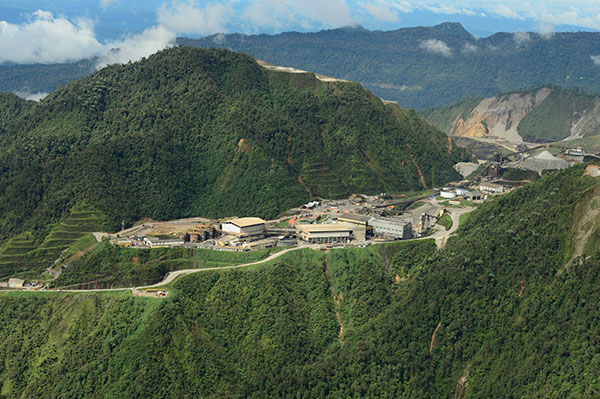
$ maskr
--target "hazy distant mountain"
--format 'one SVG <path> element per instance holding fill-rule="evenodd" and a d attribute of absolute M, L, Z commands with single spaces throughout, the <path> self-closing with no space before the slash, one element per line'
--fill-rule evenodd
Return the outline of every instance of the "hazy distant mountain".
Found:
<path fill-rule="evenodd" d="M 520 90 L 551 84 L 577 88 L 600 95 L 600 58 L 593 58 L 600 55 L 600 33 L 557 33 L 550 36 L 525 33 L 500 33 L 478 40 L 457 23 L 445 23 L 432 27 L 417 27 L 384 32 L 348 28 L 323 31 L 316 33 L 285 33 L 273 36 L 261 35 L 220 34 L 196 40 L 182 38 L 177 41 L 183 45 L 210 47 L 225 47 L 233 50 L 246 52 L 257 58 L 280 65 L 291 66 L 361 82 L 365 88 L 386 99 L 398 101 L 401 106 L 422 109 L 451 104 L 463 99 L 477 96 L 486 97 L 509 91 Z"/>
<path fill-rule="evenodd" d="M 178 44 L 205 47 L 222 47 L 251 54 L 256 58 L 275 64 L 299 68 L 359 82 L 381 98 L 398 101 L 401 106 L 422 109 L 449 105 L 466 98 L 492 96 L 505 92 L 549 85 L 558 85 L 569 88 L 578 88 L 590 93 L 600 94 L 600 39 L 600 33 L 557 33 L 550 35 L 523 33 L 498 33 L 486 38 L 475 38 L 458 23 L 445 23 L 432 27 L 418 27 L 387 31 L 371 31 L 361 28 L 344 28 L 311 33 L 288 32 L 276 35 L 263 35 L 219 34 L 200 39 L 178 38 Z M 0 91 L 49 92 L 66 82 L 93 72 L 93 67 L 82 68 L 82 63 L 60 66 L 0 66 Z"/>

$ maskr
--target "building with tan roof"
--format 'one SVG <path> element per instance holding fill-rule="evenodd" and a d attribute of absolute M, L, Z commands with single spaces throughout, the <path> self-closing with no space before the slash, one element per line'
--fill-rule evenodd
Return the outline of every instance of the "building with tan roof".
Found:
<path fill-rule="evenodd" d="M 222 231 L 227 234 L 233 234 L 239 236 L 255 236 L 264 234 L 266 227 L 265 221 L 263 219 L 255 217 L 245 217 L 227 221 L 222 223 Z"/>
<path fill-rule="evenodd" d="M 298 233 L 298 237 L 302 240 L 311 243 L 349 242 L 352 238 L 353 231 L 357 227 L 348 223 L 338 223 L 334 224 L 300 224 L 296 226 Z"/>

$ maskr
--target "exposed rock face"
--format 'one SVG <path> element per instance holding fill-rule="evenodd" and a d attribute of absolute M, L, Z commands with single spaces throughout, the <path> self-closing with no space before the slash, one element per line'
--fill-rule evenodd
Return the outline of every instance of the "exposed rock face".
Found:
<path fill-rule="evenodd" d="M 551 92 L 551 88 L 542 88 L 534 93 L 518 93 L 484 99 L 470 114 L 466 121 L 459 117 L 454 122 L 448 133 L 451 135 L 466 137 L 495 137 L 504 139 L 516 143 L 520 143 L 524 141 L 518 132 L 517 128 L 522 119 L 532 110 L 549 96 Z"/>
<path fill-rule="evenodd" d="M 574 116 L 574 118 L 571 129 L 571 136 L 566 140 L 581 138 L 599 131 L 600 129 L 600 99 L 596 99 L 594 107 Z"/>

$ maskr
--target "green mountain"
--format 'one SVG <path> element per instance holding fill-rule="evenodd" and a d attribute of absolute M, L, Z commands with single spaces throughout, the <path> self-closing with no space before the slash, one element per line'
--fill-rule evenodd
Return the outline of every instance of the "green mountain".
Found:
<path fill-rule="evenodd" d="M 25 232 L 32 232 L 34 243 L 41 244 L 53 228 L 65 233 L 59 224 L 75 212 L 90 212 L 103 221 L 102 228 L 111 230 L 145 217 L 162 220 L 190 216 L 220 217 L 238 215 L 272 217 L 313 197 L 339 198 L 355 192 L 373 193 L 412 190 L 458 178 L 451 165 L 470 156 L 415 113 L 381 101 L 356 83 L 333 81 L 324 83 L 311 73 L 287 73 L 268 70 L 260 66 L 249 56 L 216 49 L 172 48 L 135 64 L 112 66 L 61 88 L 37 104 L 16 99 L 0 103 L 10 115 L 0 136 L 0 242 Z M 79 232 L 89 232 L 98 223 L 81 225 Z"/>
<path fill-rule="evenodd" d="M 97 63 L 96 58 L 81 60 L 74 63 L 50 64 L 33 64 L 29 65 L 11 64 L 0 64 L 0 92 L 12 92 L 21 94 L 44 93 L 49 93 L 66 84 L 74 80 L 82 78 L 91 74 L 95 71 L 95 67 Z"/>
<path fill-rule="evenodd" d="M 554 397 L 595 398 L 600 394 L 599 310 L 600 294 L 599 208 L 600 184 L 597 177 L 584 176 L 584 166 L 549 174 L 536 183 L 485 204 L 469 217 L 458 235 L 440 252 L 430 240 L 324 252 L 307 250 L 289 253 L 269 264 L 238 271 L 200 273 L 181 279 L 166 299 L 131 298 L 128 294 L 70 294 L 0 293 L 0 394 L 7 398 L 27 397 L 70 398 L 145 397 L 311 398 L 316 397 L 461 398 Z"/>
<path fill-rule="evenodd" d="M 178 44 L 205 47 L 223 47 L 248 53 L 259 59 L 279 65 L 290 66 L 360 82 L 363 86 L 382 98 L 397 101 L 401 106 L 423 109 L 453 104 L 466 98 L 494 96 L 501 93 L 550 84 L 579 89 L 600 95 L 600 69 L 592 57 L 600 54 L 600 33 L 556 33 L 552 35 L 498 33 L 486 38 L 475 38 L 457 23 L 445 23 L 431 27 L 408 28 L 391 31 L 370 31 L 362 29 L 339 29 L 310 33 L 284 33 L 277 35 L 216 35 L 201 39 L 179 39 Z"/>
<path fill-rule="evenodd" d="M 600 68 L 593 57 L 600 55 L 600 32 L 566 32 L 544 35 L 533 33 L 498 33 L 486 38 L 475 38 L 458 23 L 444 23 L 436 26 L 408 28 L 390 31 L 371 31 L 361 28 L 344 28 L 311 33 L 288 32 L 276 35 L 262 35 L 220 34 L 198 39 L 178 38 L 178 44 L 187 46 L 210 47 L 221 47 L 250 54 L 255 58 L 277 65 L 288 66 L 358 82 L 378 96 L 398 102 L 402 106 L 420 110 L 450 105 L 467 98 L 495 96 L 501 93 L 548 85 L 557 85 L 568 88 L 577 88 L 593 94 L 600 94 Z M 62 82 L 77 79 L 86 73 L 91 73 L 95 59 L 66 65 L 0 66 L 0 91 L 51 91 Z"/>
<path fill-rule="evenodd" d="M 427 121 L 454 137 L 497 138 L 514 143 L 519 143 L 524 140 L 528 142 L 551 142 L 569 139 L 564 145 L 576 145 L 584 139 L 587 145 L 596 146 L 600 145 L 600 97 L 586 94 L 578 90 L 555 87 L 543 87 L 538 89 L 508 93 L 485 99 L 477 98 L 469 99 L 447 107 L 426 110 L 421 113 Z"/>

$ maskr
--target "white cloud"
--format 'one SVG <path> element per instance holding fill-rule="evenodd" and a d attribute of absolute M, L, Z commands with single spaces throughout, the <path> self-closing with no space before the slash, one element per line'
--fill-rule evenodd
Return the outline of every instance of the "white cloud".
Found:
<path fill-rule="evenodd" d="M 224 42 L 226 38 L 226 34 L 224 33 L 219 33 L 214 36 L 213 41 L 215 44 L 220 45 Z"/>
<path fill-rule="evenodd" d="M 233 14 L 233 10 L 230 4 L 212 4 L 202 8 L 197 7 L 195 2 L 191 1 L 189 2 L 174 2 L 169 8 L 164 4 L 159 8 L 158 15 L 159 22 L 168 29 L 178 33 L 187 34 L 196 34 L 205 35 L 227 31 L 226 26 Z"/>
<path fill-rule="evenodd" d="M 462 7 L 456 7 L 445 4 L 433 5 L 422 4 L 422 8 L 433 12 L 437 14 L 462 14 L 471 16 L 476 14 L 473 10 Z"/>
<path fill-rule="evenodd" d="M 368 3 L 362 2 L 357 4 L 365 10 L 375 18 L 379 21 L 384 22 L 394 22 L 398 21 L 398 12 L 392 9 L 390 4 L 386 4 L 382 1 L 375 3 Z"/>
<path fill-rule="evenodd" d="M 478 47 L 476 45 L 469 43 L 465 43 L 462 52 L 466 54 L 470 54 L 474 53 L 478 51 Z"/>
<path fill-rule="evenodd" d="M 593 61 L 594 65 L 599 66 L 600 66 L 600 55 L 595 55 L 597 56 L 590 56 L 591 60 Z"/>
<path fill-rule="evenodd" d="M 100 5 L 102 9 L 106 9 L 112 5 L 117 3 L 121 0 L 100 0 Z"/>
<path fill-rule="evenodd" d="M 305 0 L 301 2 L 294 0 L 254 0 L 243 10 L 241 23 L 247 31 L 255 31 L 259 28 L 271 28 L 277 30 L 284 30 L 290 26 L 300 26 L 307 30 L 326 28 L 334 28 L 346 26 L 354 26 L 359 23 L 350 15 L 350 9 L 345 0 Z"/>
<path fill-rule="evenodd" d="M 415 11 L 414 10 L 414 5 L 407 1 L 402 0 L 404 1 L 393 1 L 391 2 L 391 6 L 401 12 L 407 13 Z"/>
<path fill-rule="evenodd" d="M 294 0 L 281 0 L 281 2 L 289 7 L 298 16 L 303 17 L 320 24 L 325 27 L 331 27 L 354 26 L 358 22 L 350 16 L 350 9 L 344 0 L 305 0 L 301 2 Z"/>
<path fill-rule="evenodd" d="M 73 61 L 98 55 L 103 50 L 103 46 L 96 40 L 92 23 L 88 20 L 82 19 L 72 22 L 62 17 L 56 18 L 49 12 L 38 10 L 33 14 L 28 22 L 21 24 L 12 24 L 5 21 L 0 21 L 0 63 L 8 61 L 19 63 L 53 63 Z"/>
<path fill-rule="evenodd" d="M 501 16 L 506 18 L 523 20 L 524 19 L 515 9 L 502 4 L 496 6 L 493 10 L 497 15 Z"/>
<path fill-rule="evenodd" d="M 521 46 L 527 42 L 531 41 L 531 36 L 529 33 L 525 32 L 516 32 L 513 34 L 513 38 L 517 45 L 517 46 Z"/>
<path fill-rule="evenodd" d="M 39 101 L 46 97 L 49 93 L 41 92 L 32 93 L 29 91 L 17 91 L 13 93 L 26 100 Z"/>
<path fill-rule="evenodd" d="M 56 17 L 50 12 L 39 10 L 31 15 L 28 22 L 21 24 L 12 24 L 5 21 L 0 21 L 0 62 L 12 62 L 22 64 L 44 63 L 42 64 L 70 62 L 92 57 L 100 57 L 99 66 L 115 63 L 119 63 L 137 60 L 173 44 L 175 39 L 175 33 L 162 26 L 151 27 L 140 34 L 105 44 L 99 42 L 96 38 L 92 23 L 88 20 L 82 19 L 71 21 L 63 17 Z M 34 96 L 42 95 L 36 92 Z"/>
<path fill-rule="evenodd" d="M 270 0 L 256 1 L 250 4 L 243 12 L 242 16 L 246 26 L 245 31 L 250 32 L 258 31 L 257 27 L 270 28 L 277 30 L 282 30 L 285 24 L 289 23 L 291 21 L 288 17 L 290 13 L 283 4 L 277 1 Z"/>
<path fill-rule="evenodd" d="M 551 39 L 554 35 L 554 25 L 544 21 L 541 21 L 538 25 L 538 29 L 543 39 Z"/>
<path fill-rule="evenodd" d="M 140 34 L 132 36 L 117 42 L 109 43 L 106 47 L 110 51 L 105 51 L 101 57 L 97 65 L 98 68 L 108 65 L 118 63 L 125 63 L 129 61 L 136 61 L 142 58 L 155 53 L 158 51 L 171 46 L 175 43 L 176 34 L 160 25 L 148 29 Z"/>
<path fill-rule="evenodd" d="M 420 47 L 426 51 L 436 54 L 438 54 L 449 58 L 452 54 L 452 52 L 448 45 L 442 41 L 435 39 L 431 39 L 420 42 Z"/>

